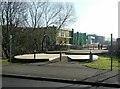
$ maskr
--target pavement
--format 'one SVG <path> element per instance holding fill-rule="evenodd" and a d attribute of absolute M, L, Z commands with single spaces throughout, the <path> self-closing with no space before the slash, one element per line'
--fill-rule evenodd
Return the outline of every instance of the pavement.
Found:
<path fill-rule="evenodd" d="M 21 64 L 9 63 L 11 64 L 2 65 L 2 75 L 4 76 L 8 76 L 21 77 L 35 79 L 46 79 L 52 81 L 66 82 L 73 83 L 85 83 L 89 85 L 90 84 L 102 84 L 104 86 L 106 83 L 109 86 L 116 87 L 120 87 L 119 81 L 118 81 L 120 76 L 119 75 L 119 71 L 101 70 L 94 69 L 83 66 L 77 62 L 70 62 L 65 55 L 64 57 L 63 55 L 62 60 L 63 61 L 59 61 L 59 58 L 53 61 L 45 62 L 33 63 Z M 111 84 L 113 85 L 110 85 Z"/>
<path fill-rule="evenodd" d="M 83 50 L 72 50 L 62 51 L 62 53 L 69 54 L 76 54 L 74 55 L 78 54 L 81 55 L 79 54 L 84 54 L 85 55 L 90 53 L 90 49 L 87 49 Z M 109 51 L 105 49 L 99 50 L 96 48 L 94 50 L 92 49 L 91 48 L 91 52 L 96 55 L 105 54 L 109 53 L 107 52 Z M 46 51 L 47 55 L 48 54 L 60 53 L 60 51 Z"/>
<path fill-rule="evenodd" d="M 60 57 L 60 54 L 52 54 L 40 53 L 42 54 L 37 54 L 33 55 L 35 54 L 30 54 L 18 55 L 14 57 L 14 60 L 19 60 L 17 59 L 22 60 L 26 60 L 27 61 L 36 59 L 34 60 L 38 61 L 36 60 L 50 61 L 55 60 Z M 65 56 L 72 60 L 83 60 L 81 61 L 89 60 L 89 56 L 91 55 L 70 55 L 62 54 L 62 56 Z M 93 60 L 97 60 L 98 58 L 98 56 L 97 55 L 93 55 Z"/>
<path fill-rule="evenodd" d="M 89 61 L 90 59 L 90 55 L 68 55 L 67 57 L 72 60 L 79 60 L 77 61 L 84 60 L 82 61 L 87 60 Z M 98 56 L 96 55 L 92 55 L 92 60 L 97 60 L 98 58 Z"/>
<path fill-rule="evenodd" d="M 31 60 L 32 59 L 45 60 L 49 61 L 53 60 L 57 58 L 59 58 L 60 54 L 50 54 L 40 53 L 42 54 L 37 54 L 33 55 L 35 54 L 30 54 L 18 55 L 13 58 L 18 59 L 22 59 L 20 60 L 24 59 Z"/>

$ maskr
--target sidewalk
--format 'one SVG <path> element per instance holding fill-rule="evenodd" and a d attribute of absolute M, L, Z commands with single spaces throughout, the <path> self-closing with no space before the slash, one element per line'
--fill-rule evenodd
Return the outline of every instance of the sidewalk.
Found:
<path fill-rule="evenodd" d="M 13 64 L 3 65 L 2 68 L 2 74 L 5 75 L 15 75 L 19 76 L 34 77 L 41 78 L 54 79 L 65 80 L 76 81 L 93 82 L 103 83 L 114 84 L 119 84 L 118 81 L 118 73 L 119 73 L 118 71 L 102 70 L 93 69 L 85 67 L 76 62 L 68 62 L 67 58 L 66 57 L 62 57 L 62 61 L 59 61 L 59 59 L 55 61 L 51 62 L 32 63 L 30 64 Z"/>

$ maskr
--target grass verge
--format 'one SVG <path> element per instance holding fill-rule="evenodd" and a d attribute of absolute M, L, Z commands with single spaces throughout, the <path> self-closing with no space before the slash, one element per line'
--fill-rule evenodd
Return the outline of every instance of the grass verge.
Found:
<path fill-rule="evenodd" d="M 98 60 L 92 62 L 84 63 L 81 65 L 91 68 L 99 69 L 110 70 L 111 68 L 111 58 L 107 57 L 100 56 L 98 59 Z M 112 66 L 113 70 L 120 70 L 120 62 L 117 61 L 119 60 L 115 57 L 113 57 L 113 65 L 112 63 L 113 68 Z"/>
<path fill-rule="evenodd" d="M 0 64 L 5 65 L 6 64 L 10 64 L 10 61 L 9 63 L 7 59 L 2 59 L 1 61 L 0 59 Z M 23 63 L 25 62 L 21 63 L 23 62 L 19 62 L 17 63 L 12 63 L 15 64 L 30 64 L 28 63 Z"/>
<path fill-rule="evenodd" d="M 9 64 L 8 60 L 6 59 L 2 60 L 4 59 L 0 60 L 0 64 Z"/>

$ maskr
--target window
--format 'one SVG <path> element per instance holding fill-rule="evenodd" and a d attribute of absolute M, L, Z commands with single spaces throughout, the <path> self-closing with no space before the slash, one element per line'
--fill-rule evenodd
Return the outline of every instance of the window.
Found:
<path fill-rule="evenodd" d="M 64 31 L 62 31 L 61 36 L 64 36 Z"/>
<path fill-rule="evenodd" d="M 69 31 L 66 31 L 66 37 L 69 37 Z"/>

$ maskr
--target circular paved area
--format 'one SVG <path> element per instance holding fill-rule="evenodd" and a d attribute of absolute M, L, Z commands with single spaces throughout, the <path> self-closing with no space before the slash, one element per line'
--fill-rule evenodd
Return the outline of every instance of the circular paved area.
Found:
<path fill-rule="evenodd" d="M 47 54 L 41 53 L 43 54 L 35 54 L 35 58 L 34 58 L 34 54 L 28 54 L 20 55 L 13 57 L 16 59 L 25 59 L 29 60 L 33 59 L 41 60 L 45 60 L 49 61 L 53 60 L 57 58 L 59 58 L 59 54 Z"/>
<path fill-rule="evenodd" d="M 90 55 L 68 55 L 68 58 L 74 61 L 75 60 L 82 60 L 80 61 L 84 60 L 82 61 L 86 60 L 89 60 L 90 58 L 89 59 Z M 93 60 L 97 60 L 98 58 L 98 56 L 97 55 L 93 55 Z"/>
<path fill-rule="evenodd" d="M 38 62 L 41 61 L 51 61 L 55 59 L 60 58 L 60 51 L 50 51 L 46 52 L 49 54 L 42 53 L 40 54 L 36 54 L 34 55 L 35 54 L 30 54 L 18 55 L 14 57 L 14 60 L 24 60 L 25 62 L 30 61 Z M 64 56 L 68 56 L 66 57 L 72 60 L 89 60 L 90 59 L 89 56 L 90 50 L 72 50 L 68 51 L 62 51 L 62 53 L 65 53 L 61 55 Z M 98 58 L 97 54 L 98 55 L 100 54 L 104 53 L 102 54 L 108 53 L 108 50 L 91 50 L 91 51 L 93 55 L 93 60 L 99 59 Z M 35 59 L 37 60 L 34 60 Z"/>
<path fill-rule="evenodd" d="M 90 52 L 90 50 L 70 50 L 66 51 L 62 51 L 62 53 L 68 54 L 73 55 L 71 54 L 76 55 L 88 55 Z M 92 50 L 91 48 L 91 52 L 95 55 L 103 54 L 107 54 L 108 52 L 108 50 L 98 50 L 96 49 Z M 52 54 L 59 53 L 61 52 L 59 51 L 47 51 L 46 53 Z"/>
<path fill-rule="evenodd" d="M 34 59 L 34 54 L 30 54 L 20 55 L 14 57 L 15 60 L 23 60 L 30 61 L 28 60 L 33 60 L 37 59 L 35 60 L 47 61 L 51 61 L 56 59 L 60 57 L 60 54 L 45 54 L 41 53 L 43 54 L 36 54 L 35 58 Z M 80 60 L 84 61 L 85 60 L 89 60 L 89 55 L 68 55 L 62 54 L 62 56 L 66 56 L 70 59 L 74 61 L 75 60 Z M 98 58 L 98 56 L 97 55 L 93 55 L 93 60 L 99 59 Z"/>

